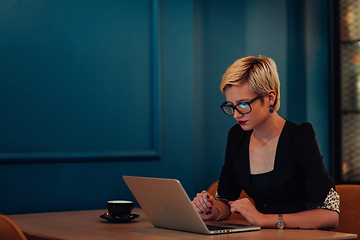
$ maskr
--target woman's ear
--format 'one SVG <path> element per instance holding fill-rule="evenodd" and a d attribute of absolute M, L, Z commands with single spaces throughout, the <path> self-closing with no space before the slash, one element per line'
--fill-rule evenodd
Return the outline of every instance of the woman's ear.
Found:
<path fill-rule="evenodd" d="M 276 94 L 274 90 L 271 90 L 268 94 L 269 102 L 272 106 L 275 102 L 276 98 Z"/>

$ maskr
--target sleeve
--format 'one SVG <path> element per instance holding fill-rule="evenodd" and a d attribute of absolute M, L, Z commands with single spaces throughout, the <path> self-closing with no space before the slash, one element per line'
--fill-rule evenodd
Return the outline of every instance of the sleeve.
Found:
<path fill-rule="evenodd" d="M 325 166 L 323 162 L 323 157 L 320 152 L 317 141 L 315 133 L 310 123 L 304 123 L 299 126 L 295 139 L 297 143 L 297 148 L 296 152 L 299 163 L 304 172 L 305 177 L 305 181 L 306 187 L 308 191 L 309 197 L 307 204 L 307 209 L 320 208 L 324 208 L 337 211 L 336 208 L 331 208 L 332 204 L 326 204 L 326 201 L 333 198 L 339 202 L 339 198 L 335 190 L 335 185 L 333 180 L 329 175 Z"/>
<path fill-rule="evenodd" d="M 331 188 L 322 206 L 320 206 L 320 208 L 325 209 L 331 210 L 340 213 L 340 197 L 338 193 L 332 188 Z"/>
<path fill-rule="evenodd" d="M 235 125 L 229 132 L 228 137 L 225 155 L 225 162 L 222 168 L 218 185 L 218 189 L 216 195 L 216 200 L 222 201 L 226 203 L 229 201 L 235 201 L 240 195 L 242 188 L 239 183 L 234 165 L 236 160 L 236 156 L 238 156 L 236 153 L 236 143 L 238 139 L 239 132 Z"/>

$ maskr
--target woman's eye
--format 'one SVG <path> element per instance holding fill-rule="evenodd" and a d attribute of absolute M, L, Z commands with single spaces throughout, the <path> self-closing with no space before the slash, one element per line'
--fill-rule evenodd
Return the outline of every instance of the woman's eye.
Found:
<path fill-rule="evenodd" d="M 242 108 L 247 108 L 248 106 L 248 104 L 246 103 L 241 103 L 238 105 Z"/>

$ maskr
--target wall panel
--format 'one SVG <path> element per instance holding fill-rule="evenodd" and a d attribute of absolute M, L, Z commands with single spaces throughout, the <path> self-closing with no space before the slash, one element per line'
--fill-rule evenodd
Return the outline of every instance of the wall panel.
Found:
<path fill-rule="evenodd" d="M 158 115 L 158 102 L 155 90 L 158 86 L 156 57 L 154 58 L 157 48 L 154 12 L 157 5 L 147 0 L 132 1 L 1 1 L 0 6 L 0 79 L 0 110 L 2 114 L 0 121 L 0 158 L 2 162 L 38 159 L 46 160 L 55 159 L 65 161 L 75 158 L 82 159 L 105 157 L 116 158 L 140 156 L 145 157 L 158 155 Z"/>

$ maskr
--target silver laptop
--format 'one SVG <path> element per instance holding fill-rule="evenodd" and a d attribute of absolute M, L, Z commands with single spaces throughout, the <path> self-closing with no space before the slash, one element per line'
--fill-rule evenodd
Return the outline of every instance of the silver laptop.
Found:
<path fill-rule="evenodd" d="M 156 227 L 205 234 L 210 234 L 231 233 L 235 232 L 259 230 L 261 227 L 250 226 L 246 225 L 228 224 L 220 222 L 211 221 L 211 224 L 206 225 L 191 203 L 191 201 L 179 181 L 175 179 L 149 178 L 144 177 L 122 176 L 127 185 L 145 213 L 152 225 Z M 210 221 L 205 222 L 210 224 Z"/>

